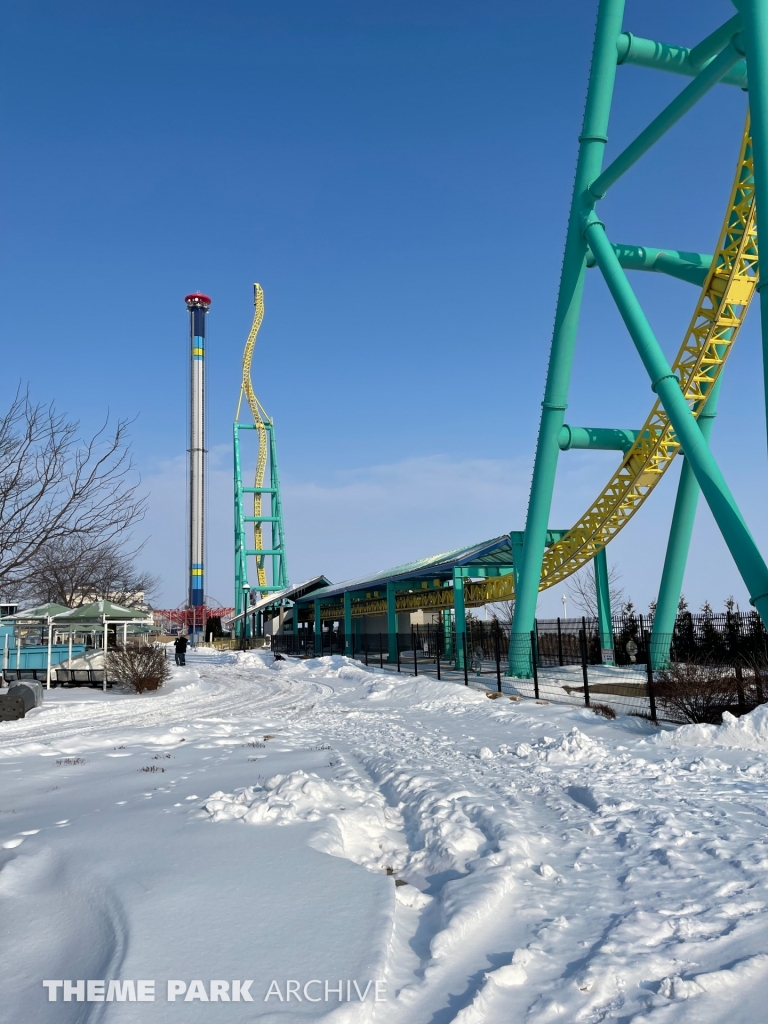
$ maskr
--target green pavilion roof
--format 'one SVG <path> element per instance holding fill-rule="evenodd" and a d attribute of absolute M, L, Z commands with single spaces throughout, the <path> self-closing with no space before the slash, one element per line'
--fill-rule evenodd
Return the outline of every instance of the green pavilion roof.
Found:
<path fill-rule="evenodd" d="M 358 591 L 390 582 L 406 580 L 412 578 L 447 577 L 452 576 L 453 568 L 462 567 L 470 569 L 474 565 L 486 567 L 495 565 L 509 567 L 512 561 L 512 551 L 509 533 L 493 539 L 407 563 L 369 575 L 315 590 L 305 598 L 298 599 L 297 603 L 317 599 L 326 599 L 340 595 L 347 591 Z"/>
<path fill-rule="evenodd" d="M 138 621 L 151 623 L 151 613 L 141 611 L 117 605 L 107 600 L 100 600 L 74 609 L 62 609 L 61 613 L 56 615 L 56 623 L 77 622 L 103 622 L 105 618 L 109 621 Z"/>
<path fill-rule="evenodd" d="M 50 602 L 45 604 L 31 608 L 25 609 L 6 617 L 6 620 L 25 621 L 46 621 L 49 617 L 53 618 L 63 613 L 68 611 L 67 607 L 54 602 Z"/>

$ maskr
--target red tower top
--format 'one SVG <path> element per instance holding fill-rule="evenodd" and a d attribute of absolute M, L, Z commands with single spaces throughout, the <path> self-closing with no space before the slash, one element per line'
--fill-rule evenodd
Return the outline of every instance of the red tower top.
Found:
<path fill-rule="evenodd" d="M 208 310 L 212 300 L 207 296 L 201 293 L 191 293 L 184 298 L 188 309 L 191 309 L 197 307 L 202 307 Z"/>

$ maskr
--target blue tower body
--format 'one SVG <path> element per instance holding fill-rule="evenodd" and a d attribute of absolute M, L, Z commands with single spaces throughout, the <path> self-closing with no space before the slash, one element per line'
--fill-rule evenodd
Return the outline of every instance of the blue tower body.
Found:
<path fill-rule="evenodd" d="M 189 555 L 188 604 L 193 608 L 205 606 L 204 565 L 205 539 L 205 477 L 206 463 L 205 412 L 205 362 L 206 318 L 211 302 L 210 298 L 199 293 L 194 293 L 185 297 L 185 302 L 190 315 L 190 422 L 189 457 Z"/>

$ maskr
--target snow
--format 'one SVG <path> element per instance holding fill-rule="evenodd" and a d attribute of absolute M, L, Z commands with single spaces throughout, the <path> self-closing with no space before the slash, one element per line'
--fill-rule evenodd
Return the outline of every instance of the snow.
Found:
<path fill-rule="evenodd" d="M 768 752 L 768 705 L 762 705 L 749 714 L 738 718 L 727 712 L 723 712 L 722 725 L 688 725 L 660 738 L 666 745 L 678 747 L 719 746 L 748 750 Z"/>
<path fill-rule="evenodd" d="M 246 1020 L 471 1024 L 621 1021 L 634 1024 L 746 1024 L 763 1018 L 768 992 L 768 837 L 766 830 L 768 707 L 717 726 L 654 727 L 641 718 L 606 720 L 583 708 L 487 696 L 457 684 L 369 669 L 340 657 L 274 661 L 269 653 L 216 653 L 193 652 L 163 690 L 146 694 L 54 689 L 25 720 L 0 724 L 0 760 L 4 795 L 0 836 L 2 1016 L 3 1021 L 173 1021 Z M 42 979 L 156 979 L 155 1002 L 49 1002 Z M 251 1002 L 236 999 L 233 979 L 251 980 Z M 167 999 L 166 982 L 181 979 L 188 998 Z M 226 1005 L 208 1006 L 222 992 L 233 993 Z"/>

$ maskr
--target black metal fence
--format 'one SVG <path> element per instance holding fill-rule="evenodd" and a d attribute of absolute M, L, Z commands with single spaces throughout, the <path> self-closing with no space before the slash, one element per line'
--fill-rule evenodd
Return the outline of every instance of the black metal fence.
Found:
<path fill-rule="evenodd" d="M 302 657 L 344 655 L 381 668 L 416 674 L 423 673 L 491 690 L 498 695 L 589 706 L 610 717 L 617 712 L 670 721 L 720 721 L 723 710 L 739 715 L 768 700 L 768 639 L 758 616 L 712 616 L 679 618 L 674 634 L 652 637 L 652 621 L 642 617 L 613 620 L 613 648 L 604 646 L 596 620 L 585 619 L 539 620 L 530 636 L 513 636 L 501 623 L 469 620 L 464 634 L 442 625 L 415 627 L 408 633 L 350 634 L 327 628 L 318 636 L 310 632 L 272 636 L 272 651 Z"/>

